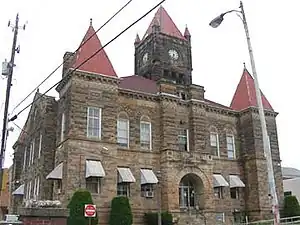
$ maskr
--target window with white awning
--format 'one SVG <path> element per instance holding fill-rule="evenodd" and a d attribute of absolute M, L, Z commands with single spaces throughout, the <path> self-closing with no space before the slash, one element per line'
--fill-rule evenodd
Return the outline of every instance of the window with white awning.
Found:
<path fill-rule="evenodd" d="M 154 196 L 154 190 L 153 185 L 158 183 L 158 180 L 152 169 L 140 169 L 141 175 L 141 195 L 142 197 L 151 198 Z"/>
<path fill-rule="evenodd" d="M 223 199 L 223 189 L 224 187 L 228 187 L 229 185 L 227 181 L 225 179 L 221 174 L 213 174 L 213 180 L 214 194 L 216 198 Z"/>
<path fill-rule="evenodd" d="M 234 175 L 229 175 L 230 181 L 230 188 L 241 188 L 245 187 L 245 185 L 242 180 L 238 177 L 240 176 Z"/>
<path fill-rule="evenodd" d="M 157 184 L 158 182 L 158 180 L 152 169 L 143 169 L 139 170 L 141 171 L 141 185 L 146 184 Z"/>
<path fill-rule="evenodd" d="M 100 161 L 92 160 L 86 160 L 86 172 L 85 176 L 86 178 L 93 177 L 105 177 L 105 172 L 101 162 Z"/>
<path fill-rule="evenodd" d="M 91 160 L 86 160 L 86 170 L 85 174 L 86 180 L 86 189 L 90 191 L 91 193 L 95 193 L 99 194 L 101 191 L 101 178 L 105 177 L 105 171 L 102 165 L 101 161 Z"/>
<path fill-rule="evenodd" d="M 12 192 L 12 195 L 24 195 L 24 193 L 25 185 L 23 184 L 19 186 L 16 190 Z"/>
<path fill-rule="evenodd" d="M 47 176 L 46 179 L 51 180 L 60 180 L 62 179 L 63 169 L 63 163 L 61 163 L 55 167 Z"/>
<path fill-rule="evenodd" d="M 239 199 L 240 197 L 240 188 L 244 188 L 245 186 L 245 185 L 241 180 L 238 175 L 229 175 L 230 190 L 230 194 L 232 199 Z"/>
<path fill-rule="evenodd" d="M 130 183 L 132 183 L 136 182 L 136 181 L 130 169 L 131 168 L 119 167 L 117 169 L 118 172 L 117 177 L 118 177 L 117 184 L 117 195 L 121 195 L 129 197 L 130 195 Z"/>
<path fill-rule="evenodd" d="M 213 174 L 213 186 L 216 187 L 228 187 L 229 185 L 227 181 L 225 179 L 221 174 Z"/>

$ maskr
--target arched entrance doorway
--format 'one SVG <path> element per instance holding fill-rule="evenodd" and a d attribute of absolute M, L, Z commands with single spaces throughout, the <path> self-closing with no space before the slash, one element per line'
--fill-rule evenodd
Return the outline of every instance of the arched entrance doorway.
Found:
<path fill-rule="evenodd" d="M 202 209 L 204 208 L 204 190 L 203 183 L 200 177 L 195 174 L 191 173 L 189 173 L 182 178 L 179 184 L 179 205 L 181 209 L 188 208 L 197 208 L 195 207 Z"/>

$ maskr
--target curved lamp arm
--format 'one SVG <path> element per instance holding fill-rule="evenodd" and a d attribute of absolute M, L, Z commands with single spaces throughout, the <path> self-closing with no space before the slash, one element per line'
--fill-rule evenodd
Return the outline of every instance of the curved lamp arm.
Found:
<path fill-rule="evenodd" d="M 227 14 L 234 12 L 241 14 L 242 14 L 242 11 L 236 10 L 230 10 L 226 12 L 221 14 L 217 17 L 212 20 L 209 24 L 211 27 L 216 28 L 221 24 L 224 19 L 224 16 Z M 239 16 L 242 20 L 244 22 L 243 18 Z"/>

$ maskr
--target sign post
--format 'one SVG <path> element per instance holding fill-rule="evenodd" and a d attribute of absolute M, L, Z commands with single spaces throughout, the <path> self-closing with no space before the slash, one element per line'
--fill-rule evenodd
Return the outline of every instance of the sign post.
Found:
<path fill-rule="evenodd" d="M 89 225 L 91 225 L 91 218 L 96 217 L 96 205 L 90 204 L 85 204 L 84 211 L 84 216 L 88 218 L 89 218 Z"/>

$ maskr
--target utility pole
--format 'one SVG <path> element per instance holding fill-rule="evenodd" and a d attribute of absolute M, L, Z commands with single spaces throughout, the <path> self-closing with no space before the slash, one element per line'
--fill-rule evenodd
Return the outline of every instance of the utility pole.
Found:
<path fill-rule="evenodd" d="M 8 117 L 8 110 L 9 106 L 10 94 L 12 84 L 13 68 L 16 65 L 14 64 L 15 58 L 15 52 L 20 53 L 20 49 L 19 45 L 17 48 L 17 40 L 18 32 L 19 28 L 21 28 L 25 30 L 25 24 L 21 27 L 19 27 L 19 15 L 17 13 L 15 21 L 15 24 L 11 26 L 10 21 L 8 23 L 8 27 L 12 27 L 12 31 L 14 32 L 12 47 L 11 54 L 11 58 L 9 62 L 7 63 L 5 62 L 1 65 L 3 65 L 2 71 L 2 75 L 7 76 L 7 82 L 6 95 L 4 112 L 3 121 L 3 126 L 1 140 L 0 162 L 0 195 L 2 190 L 3 176 L 3 169 L 2 169 L 4 161 L 6 144 Z"/>

